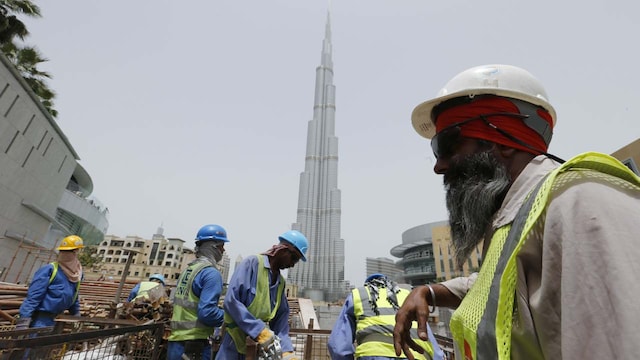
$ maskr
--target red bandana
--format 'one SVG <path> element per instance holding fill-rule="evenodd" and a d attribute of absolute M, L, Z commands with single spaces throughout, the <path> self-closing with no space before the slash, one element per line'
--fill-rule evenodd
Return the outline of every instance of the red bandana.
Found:
<path fill-rule="evenodd" d="M 502 112 L 519 113 L 518 107 L 507 98 L 490 96 L 478 98 L 469 103 L 460 105 L 444 110 L 436 119 L 436 133 L 455 123 L 485 114 Z M 537 132 L 526 125 L 523 121 L 512 116 L 492 116 L 487 119 L 498 128 L 505 131 L 525 143 L 542 152 L 547 152 L 548 147 L 541 136 Z M 468 122 L 461 126 L 461 136 L 486 140 L 538 155 L 535 151 L 515 142 L 489 126 L 481 120 Z M 552 127 L 552 120 L 550 114 L 540 107 L 537 111 L 539 116 L 548 122 Z"/>

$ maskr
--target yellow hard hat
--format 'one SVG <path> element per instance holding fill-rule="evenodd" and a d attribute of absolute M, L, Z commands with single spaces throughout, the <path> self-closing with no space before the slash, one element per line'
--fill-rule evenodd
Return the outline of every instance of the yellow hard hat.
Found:
<path fill-rule="evenodd" d="M 72 250 L 82 248 L 84 247 L 82 238 L 76 235 L 71 235 L 64 238 L 61 243 L 57 250 Z"/>

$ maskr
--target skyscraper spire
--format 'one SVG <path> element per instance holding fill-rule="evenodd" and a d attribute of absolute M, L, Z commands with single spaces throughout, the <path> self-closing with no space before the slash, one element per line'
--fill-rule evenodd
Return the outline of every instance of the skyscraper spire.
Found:
<path fill-rule="evenodd" d="M 344 242 L 340 237 L 341 213 L 341 193 L 337 186 L 338 170 L 338 139 L 335 135 L 335 87 L 333 83 L 333 65 L 332 61 L 330 17 L 328 13 L 324 40 L 321 55 L 321 63 L 316 69 L 316 81 L 313 118 L 308 123 L 305 169 L 300 176 L 300 182 L 297 217 L 297 221 L 291 227 L 305 234 L 310 241 L 309 252 L 307 256 L 308 261 L 299 263 L 288 273 L 289 280 L 297 285 L 304 296 L 316 300 L 334 301 L 343 298 L 346 290 L 344 282 Z"/>
<path fill-rule="evenodd" d="M 331 41 L 331 32 L 330 17 L 330 13 L 328 10 L 327 15 L 327 19 L 325 27 L 325 37 L 324 42 L 330 43 Z"/>

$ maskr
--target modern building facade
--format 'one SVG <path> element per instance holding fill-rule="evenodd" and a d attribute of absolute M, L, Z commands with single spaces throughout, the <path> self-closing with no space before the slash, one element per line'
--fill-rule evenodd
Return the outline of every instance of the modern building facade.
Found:
<path fill-rule="evenodd" d="M 450 228 L 447 221 L 442 221 L 417 226 L 407 230 L 402 235 L 402 244 L 392 247 L 390 254 L 401 259 L 397 264 L 403 269 L 404 282 L 414 285 L 422 285 L 426 283 L 433 283 L 468 274 L 479 269 L 482 244 L 478 245 L 470 257 L 469 261 L 464 265 L 462 270 L 456 268 L 455 263 L 454 250 L 451 241 Z"/>
<path fill-rule="evenodd" d="M 328 14 L 321 56 L 321 62 L 316 71 L 316 81 L 313 118 L 308 123 L 305 169 L 300 176 L 297 221 L 292 225 L 292 229 L 300 231 L 308 238 L 310 244 L 306 262 L 301 262 L 288 272 L 289 281 L 297 285 L 301 295 L 316 301 L 333 301 L 343 298 L 348 287 L 344 280 L 344 266 L 345 260 L 344 243 L 340 236 L 341 224 L 341 193 L 338 187 L 338 139 L 335 135 L 335 87 L 333 83 L 333 69 L 330 19 Z"/>
<path fill-rule="evenodd" d="M 366 257 L 366 274 L 365 278 L 372 274 L 376 273 L 380 273 L 386 275 L 390 279 L 397 282 L 404 282 L 403 269 L 397 265 L 395 261 L 391 259 L 382 257 L 374 258 Z"/>
<path fill-rule="evenodd" d="M 15 282 L 27 282 L 35 270 L 56 258 L 55 249 L 63 237 L 72 234 L 80 235 L 88 245 L 100 243 L 108 228 L 108 209 L 92 196 L 93 184 L 90 174 L 78 163 L 79 158 L 68 139 L 15 68 L 4 56 L 0 55 L 0 152 L 0 238 L 3 250 L 0 254 L 0 281 Z"/>

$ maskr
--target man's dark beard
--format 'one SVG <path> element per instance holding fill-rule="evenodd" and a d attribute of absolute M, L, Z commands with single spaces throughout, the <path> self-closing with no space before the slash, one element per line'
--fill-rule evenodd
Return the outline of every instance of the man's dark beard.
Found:
<path fill-rule="evenodd" d="M 511 183 L 506 167 L 498 161 L 490 151 L 486 151 L 469 155 L 457 161 L 452 161 L 444 177 L 447 207 L 449 211 L 449 219 L 457 266 L 461 269 L 477 245 L 483 240 L 486 230 L 491 223 L 495 212 L 499 209 Z"/>

